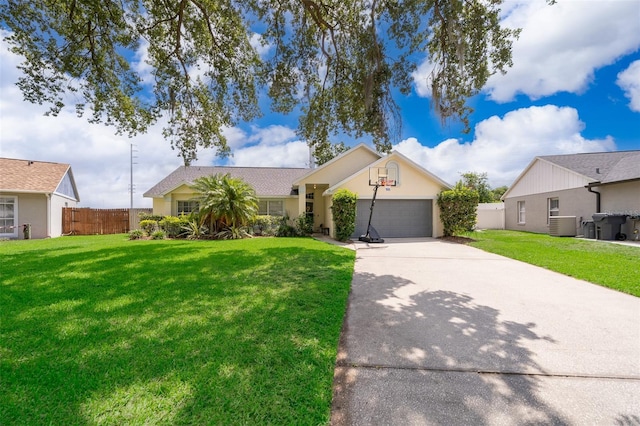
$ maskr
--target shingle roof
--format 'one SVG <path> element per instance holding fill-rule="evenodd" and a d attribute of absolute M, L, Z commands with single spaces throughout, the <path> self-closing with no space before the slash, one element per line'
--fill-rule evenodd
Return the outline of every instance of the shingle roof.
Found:
<path fill-rule="evenodd" d="M 640 151 L 620 151 L 616 152 L 594 153 L 588 153 L 561 155 L 540 156 L 539 158 L 553 163 L 602 183 L 610 183 L 635 179 L 640 179 Z"/>
<path fill-rule="evenodd" d="M 67 172 L 71 165 L 51 162 L 32 161 L 19 159 L 0 158 L 0 190 L 7 191 L 23 192 L 52 193 L 56 190 Z"/>
<path fill-rule="evenodd" d="M 310 171 L 308 168 L 278 168 L 256 167 L 218 167 L 190 166 L 181 166 L 143 194 L 146 197 L 159 197 L 169 192 L 183 184 L 191 185 L 195 180 L 200 177 L 213 175 L 218 173 L 225 174 L 229 173 L 232 177 L 241 178 L 255 189 L 257 195 L 265 197 L 272 196 L 286 196 L 291 195 L 292 189 L 292 183 L 297 179 Z"/>

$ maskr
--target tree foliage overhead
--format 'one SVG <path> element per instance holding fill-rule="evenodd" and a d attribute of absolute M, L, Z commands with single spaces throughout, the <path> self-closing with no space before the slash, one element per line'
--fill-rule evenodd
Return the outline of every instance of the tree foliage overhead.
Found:
<path fill-rule="evenodd" d="M 399 136 L 401 116 L 392 94 L 410 94 L 413 81 L 412 73 L 425 58 L 434 66 L 429 78 L 433 107 L 442 119 L 459 119 L 468 127 L 467 98 L 477 93 L 492 74 L 511 66 L 511 44 L 517 32 L 499 26 L 499 0 L 182 0 L 168 1 L 146 0 L 6 0 L 0 3 L 2 26 L 11 32 L 6 39 L 14 52 L 25 58 L 20 67 L 24 74 L 17 83 L 27 101 L 50 106 L 50 113 L 57 114 L 71 99 L 80 115 L 91 110 L 90 120 L 115 125 L 118 131 L 133 134 L 143 132 L 163 114 L 169 119 L 163 133 L 180 152 L 187 164 L 196 157 L 197 147 L 213 147 L 221 157 L 231 153 L 221 128 L 259 117 L 258 92 L 266 87 L 275 112 L 301 111 L 298 135 L 308 142 L 318 158 L 330 151 L 332 137 L 341 133 L 356 137 L 370 135 L 378 151 L 387 152 Z M 259 41 L 270 48 L 264 58 L 258 54 Z M 139 64 L 143 58 L 151 74 Z"/>

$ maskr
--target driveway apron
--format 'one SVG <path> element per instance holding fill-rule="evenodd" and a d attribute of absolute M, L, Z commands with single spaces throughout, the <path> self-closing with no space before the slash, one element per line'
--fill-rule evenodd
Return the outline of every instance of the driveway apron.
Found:
<path fill-rule="evenodd" d="M 593 425 L 640 425 L 640 299 L 543 269 L 467 246 L 434 239 L 388 240 L 380 245 L 358 243 L 354 277 L 341 339 L 334 382 L 334 395 L 331 421 L 333 425 L 518 425 L 524 424 Z M 640 281 L 640 269 L 634 273 Z"/>

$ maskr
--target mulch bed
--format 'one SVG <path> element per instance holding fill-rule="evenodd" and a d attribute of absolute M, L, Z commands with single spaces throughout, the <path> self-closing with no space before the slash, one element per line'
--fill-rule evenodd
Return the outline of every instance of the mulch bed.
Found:
<path fill-rule="evenodd" d="M 438 239 L 445 241 L 462 244 L 468 244 L 472 242 L 473 242 L 477 241 L 471 238 L 459 236 L 449 236 L 447 237 L 439 237 Z"/>

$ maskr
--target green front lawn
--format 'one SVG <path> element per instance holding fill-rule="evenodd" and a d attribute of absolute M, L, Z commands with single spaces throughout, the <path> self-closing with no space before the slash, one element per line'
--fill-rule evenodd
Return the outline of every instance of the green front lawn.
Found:
<path fill-rule="evenodd" d="M 640 297 L 640 247 L 631 247 L 600 241 L 561 237 L 554 237 L 547 235 L 513 231 L 497 231 L 487 230 L 467 234 L 467 236 L 476 240 L 469 245 L 491 252 L 539 266 L 597 284 Z"/>
<path fill-rule="evenodd" d="M 329 418 L 334 367 L 340 331 L 353 271 L 355 252 L 310 239 L 263 238 L 231 241 L 130 241 L 123 235 L 0 242 L 0 315 L 0 419 L 2 424 L 149 424 L 326 424 Z"/>

